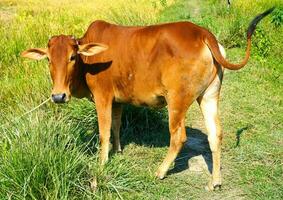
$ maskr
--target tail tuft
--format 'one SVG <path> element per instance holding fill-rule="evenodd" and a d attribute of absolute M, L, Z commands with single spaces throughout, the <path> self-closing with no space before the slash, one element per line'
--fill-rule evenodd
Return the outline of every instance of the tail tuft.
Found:
<path fill-rule="evenodd" d="M 276 7 L 273 7 L 269 9 L 264 12 L 265 13 L 260 14 L 253 19 L 249 26 L 247 33 L 247 37 L 250 38 L 254 32 L 256 27 L 259 22 L 259 21 L 272 12 L 275 8 Z"/>

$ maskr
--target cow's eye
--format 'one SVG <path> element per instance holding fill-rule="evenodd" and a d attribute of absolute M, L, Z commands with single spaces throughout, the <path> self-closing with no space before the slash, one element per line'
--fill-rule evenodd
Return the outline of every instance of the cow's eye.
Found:
<path fill-rule="evenodd" d="M 76 55 L 72 55 L 70 58 L 70 61 L 74 61 L 76 59 Z"/>

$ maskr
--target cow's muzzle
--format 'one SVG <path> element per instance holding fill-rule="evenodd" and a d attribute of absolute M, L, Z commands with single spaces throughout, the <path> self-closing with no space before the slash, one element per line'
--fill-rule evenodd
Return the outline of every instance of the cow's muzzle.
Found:
<path fill-rule="evenodd" d="M 54 103 L 65 103 L 67 99 L 67 97 L 66 93 L 61 93 L 57 94 L 52 94 L 52 99 Z"/>

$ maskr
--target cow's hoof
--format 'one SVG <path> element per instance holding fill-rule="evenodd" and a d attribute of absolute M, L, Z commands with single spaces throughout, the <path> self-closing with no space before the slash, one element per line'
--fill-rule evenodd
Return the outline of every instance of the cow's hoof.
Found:
<path fill-rule="evenodd" d="M 115 145 L 113 145 L 112 150 L 114 153 L 120 153 L 118 154 L 122 153 L 122 150 L 120 144 L 119 146 Z"/>
<path fill-rule="evenodd" d="M 210 182 L 205 188 L 206 191 L 214 191 L 221 190 L 221 184 L 213 184 Z"/>
<path fill-rule="evenodd" d="M 220 190 L 221 190 L 221 184 L 216 184 L 218 185 L 214 185 L 214 190 L 217 190 L 215 191 Z"/>
<path fill-rule="evenodd" d="M 165 178 L 166 172 L 164 172 L 160 170 L 158 170 L 155 174 L 155 175 L 158 179 L 163 180 Z"/>
<path fill-rule="evenodd" d="M 118 154 L 122 154 L 123 153 L 122 150 L 114 150 L 114 153 Z"/>
<path fill-rule="evenodd" d="M 101 157 L 100 162 L 100 164 L 102 167 L 105 166 L 108 161 L 108 158 L 104 158 L 103 160 Z"/>

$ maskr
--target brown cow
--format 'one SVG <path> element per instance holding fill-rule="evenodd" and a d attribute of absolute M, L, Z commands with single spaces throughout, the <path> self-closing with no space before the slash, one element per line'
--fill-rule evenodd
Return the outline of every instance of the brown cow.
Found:
<path fill-rule="evenodd" d="M 205 29 L 189 22 L 182 22 L 140 27 L 130 27 L 120 26 L 101 21 L 96 21 L 91 24 L 83 37 L 78 40 L 70 36 L 61 35 L 52 37 L 48 43 L 48 48 L 44 49 L 40 48 L 30 49 L 23 52 L 22 56 L 38 60 L 48 57 L 50 70 L 54 86 L 52 92 L 52 100 L 56 103 L 63 103 L 68 101 L 71 95 L 77 97 L 91 97 L 96 105 L 98 119 L 101 148 L 100 155 L 101 163 L 104 164 L 108 159 L 111 124 L 114 135 L 114 142 L 113 147 L 115 151 L 121 151 L 119 136 L 122 110 L 121 103 L 129 103 L 139 106 L 145 105 L 155 107 L 160 107 L 168 105 L 170 137 L 170 145 L 168 153 L 156 173 L 157 178 L 163 179 L 171 164 L 176 157 L 186 140 L 185 119 L 186 111 L 193 102 L 197 100 L 202 111 L 207 129 L 209 142 L 212 153 L 213 163 L 212 179 L 208 188 L 212 190 L 216 187 L 221 185 L 220 162 L 221 141 L 222 136 L 218 112 L 218 102 L 224 67 L 233 70 L 241 69 L 246 64 L 250 56 L 251 44 L 251 38 L 257 23 L 274 9 L 270 9 L 255 18 L 250 25 L 247 34 L 247 47 L 245 59 L 239 64 L 232 64 L 224 59 L 224 50 L 218 43 L 214 35 Z"/>

